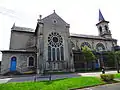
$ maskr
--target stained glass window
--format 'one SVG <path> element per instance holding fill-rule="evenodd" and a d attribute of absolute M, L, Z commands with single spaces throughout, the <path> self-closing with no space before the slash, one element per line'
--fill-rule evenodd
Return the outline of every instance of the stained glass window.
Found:
<path fill-rule="evenodd" d="M 105 48 L 103 44 L 102 43 L 98 43 L 96 46 L 97 51 L 101 51 L 105 50 Z"/>
<path fill-rule="evenodd" d="M 84 42 L 81 44 L 81 48 L 85 46 L 89 47 L 90 49 L 91 47 L 91 46 L 88 42 Z"/>
<path fill-rule="evenodd" d="M 51 46 L 48 46 L 48 61 L 51 61 Z"/>
<path fill-rule="evenodd" d="M 55 48 L 52 48 L 52 51 L 53 61 L 55 61 L 55 55 L 56 57 L 55 52 Z"/>
<path fill-rule="evenodd" d="M 62 61 L 63 59 L 64 61 L 64 57 L 63 44 L 63 39 L 60 34 L 56 32 L 52 32 L 52 33 L 48 35 L 48 60 L 52 61 L 59 60 L 60 60 L 60 56 Z M 61 49 L 61 47 L 62 47 L 62 48 Z M 52 54 L 52 55 L 51 56 L 51 54 Z"/>
<path fill-rule="evenodd" d="M 63 47 L 61 47 L 61 60 L 64 60 L 64 54 Z"/>
<path fill-rule="evenodd" d="M 63 40 L 61 36 L 62 35 L 58 35 L 60 34 L 56 32 L 51 32 L 53 33 L 49 34 L 48 39 L 48 44 L 53 47 L 58 47 L 62 45 Z"/>
<path fill-rule="evenodd" d="M 60 60 L 60 52 L 58 47 L 57 50 L 57 60 Z"/>

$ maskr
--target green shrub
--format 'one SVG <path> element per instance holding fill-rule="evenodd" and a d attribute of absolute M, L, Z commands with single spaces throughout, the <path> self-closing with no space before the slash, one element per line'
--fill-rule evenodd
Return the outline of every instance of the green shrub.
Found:
<path fill-rule="evenodd" d="M 101 79 L 103 79 L 105 81 L 112 81 L 114 78 L 114 74 L 102 74 L 100 75 Z"/>

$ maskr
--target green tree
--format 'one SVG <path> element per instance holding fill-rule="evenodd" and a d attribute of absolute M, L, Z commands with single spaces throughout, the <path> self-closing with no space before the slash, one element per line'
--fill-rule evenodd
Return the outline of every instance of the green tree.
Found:
<path fill-rule="evenodd" d="M 119 69 L 120 59 L 120 51 L 116 51 L 115 53 L 116 57 L 115 63 L 116 63 L 117 72 L 119 73 Z"/>
<path fill-rule="evenodd" d="M 82 48 L 82 53 L 84 57 L 85 65 L 85 69 L 87 69 L 87 65 L 89 61 L 90 62 L 96 59 L 95 55 L 94 55 L 89 47 L 85 46 L 83 47 Z"/>
<path fill-rule="evenodd" d="M 113 51 L 107 51 L 109 52 L 104 52 L 104 55 L 103 56 L 107 59 L 103 61 L 105 61 L 105 66 L 110 67 L 114 67 L 115 66 L 115 62 L 114 57 L 115 56 Z"/>
<path fill-rule="evenodd" d="M 120 51 L 116 51 L 115 54 L 118 61 L 120 61 Z"/>

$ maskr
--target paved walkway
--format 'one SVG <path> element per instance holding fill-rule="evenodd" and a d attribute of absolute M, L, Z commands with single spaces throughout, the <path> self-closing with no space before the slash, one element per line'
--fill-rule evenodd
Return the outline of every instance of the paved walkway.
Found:
<path fill-rule="evenodd" d="M 91 72 L 87 73 L 78 73 L 78 75 L 85 76 L 95 76 L 99 77 L 101 73 L 102 75 L 102 72 L 101 72 Z M 104 73 L 116 74 L 118 72 L 116 71 L 107 71 Z"/>
<path fill-rule="evenodd" d="M 120 83 L 116 83 L 114 84 L 110 84 L 98 86 L 93 87 L 89 88 L 79 89 L 76 90 L 120 90 Z"/>
<path fill-rule="evenodd" d="M 6 78 L 4 79 L 0 79 L 0 85 L 2 83 L 6 83 L 13 78 Z"/>
<path fill-rule="evenodd" d="M 88 73 L 76 73 L 66 74 L 52 75 L 51 79 L 53 80 L 58 79 L 68 78 L 82 76 L 100 76 L 101 72 L 90 72 Z M 9 78 L 1 77 L 0 82 L 0 83 L 13 82 L 20 82 L 29 81 L 33 81 L 35 76 L 36 75 L 24 75 L 22 76 L 17 76 L 13 78 Z M 49 78 L 47 77 L 43 78 L 38 78 L 37 80 L 41 81 L 42 80 L 49 80 Z M 106 71 L 106 73 L 109 73 L 114 74 L 118 72 L 116 71 Z"/>

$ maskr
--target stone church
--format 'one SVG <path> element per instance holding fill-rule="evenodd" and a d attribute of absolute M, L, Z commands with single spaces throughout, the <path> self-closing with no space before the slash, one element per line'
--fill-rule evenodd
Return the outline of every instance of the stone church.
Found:
<path fill-rule="evenodd" d="M 11 34 L 9 50 L 1 50 L 2 54 L 1 70 L 1 74 L 3 74 L 16 71 L 20 73 L 32 72 L 39 73 L 37 74 L 42 73 L 46 70 L 55 71 L 74 72 L 76 68 L 75 69 L 75 65 L 76 59 L 79 59 L 78 55 L 74 52 L 76 52 L 80 51 L 82 46 L 88 46 L 91 50 L 95 50 L 99 52 L 102 51 L 111 51 L 113 47 L 117 45 L 117 40 L 112 38 L 112 35 L 108 25 L 109 21 L 106 21 L 103 16 L 100 10 L 99 13 L 99 21 L 96 25 L 99 35 L 97 36 L 91 35 L 73 34 L 69 32 L 70 24 L 66 23 L 59 15 L 57 15 L 55 11 L 53 13 L 44 18 L 40 15 L 40 17 L 37 21 L 36 29 L 35 30 L 30 28 L 20 27 L 13 25 L 11 29 Z M 83 64 L 79 64 L 80 67 Z"/>

